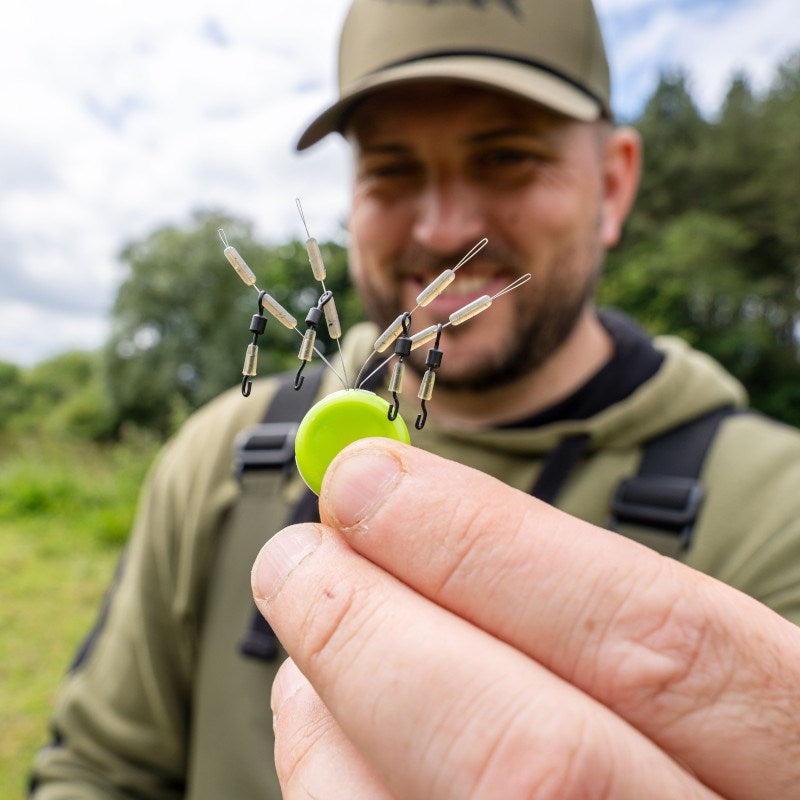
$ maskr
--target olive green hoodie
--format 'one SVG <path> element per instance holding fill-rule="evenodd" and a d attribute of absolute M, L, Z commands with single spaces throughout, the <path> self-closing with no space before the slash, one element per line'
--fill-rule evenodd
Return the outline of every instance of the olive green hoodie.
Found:
<path fill-rule="evenodd" d="M 242 656 L 238 646 L 254 614 L 248 572 L 262 543 L 284 524 L 288 510 L 304 490 L 300 481 L 276 470 L 237 481 L 232 472 L 233 443 L 242 429 L 259 421 L 277 384 L 274 380 L 257 381 L 247 401 L 236 390 L 225 394 L 194 415 L 159 457 L 145 490 L 120 577 L 84 658 L 70 673 L 61 692 L 53 718 L 56 744 L 41 751 L 35 766 L 35 800 L 141 798 L 208 800 L 281 797 L 272 769 L 272 732 L 268 698 L 272 676 L 284 654 L 268 662 Z M 528 491 L 541 469 L 543 457 L 568 435 L 589 433 L 588 447 L 556 499 L 559 508 L 602 526 L 608 519 L 610 498 L 620 479 L 636 471 L 643 441 L 712 409 L 746 402 L 742 388 L 712 360 L 671 337 L 654 342 L 666 357 L 658 371 L 630 395 L 587 420 L 570 420 L 537 427 L 463 432 L 440 429 L 433 413 L 422 433 L 411 428 L 413 444 L 483 470 L 514 486 Z M 624 533 L 754 596 L 796 623 L 800 616 L 800 433 L 755 414 L 728 417 L 714 440 L 700 477 L 707 493 L 688 552 L 677 554 L 674 538 L 649 530 L 619 529 Z M 363 358 L 375 333 L 369 326 L 354 329 L 345 344 L 351 371 Z M 324 380 L 321 395 L 339 387 L 331 374 Z"/>

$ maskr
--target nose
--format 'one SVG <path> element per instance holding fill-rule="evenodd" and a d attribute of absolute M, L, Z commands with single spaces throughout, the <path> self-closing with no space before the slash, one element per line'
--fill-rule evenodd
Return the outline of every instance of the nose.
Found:
<path fill-rule="evenodd" d="M 470 186 L 466 181 L 453 177 L 441 177 L 428 182 L 418 198 L 412 234 L 416 241 L 431 252 L 449 255 L 472 245 L 485 234 L 485 221 L 479 196 L 475 188 Z"/>

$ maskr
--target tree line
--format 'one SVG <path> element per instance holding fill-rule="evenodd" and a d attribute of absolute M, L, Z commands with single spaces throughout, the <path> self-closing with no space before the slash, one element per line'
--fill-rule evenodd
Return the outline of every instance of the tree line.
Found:
<path fill-rule="evenodd" d="M 639 117 L 631 121 L 644 140 L 644 172 L 639 196 L 620 243 L 608 256 L 599 291 L 599 303 L 622 308 L 653 334 L 675 333 L 717 359 L 747 386 L 754 408 L 800 427 L 800 142 L 800 52 L 780 66 L 769 91 L 757 96 L 743 74 L 733 78 L 717 116 L 704 119 L 692 97 L 687 76 L 680 72 L 664 74 Z M 115 438 L 129 424 L 168 434 L 194 409 L 241 380 L 242 361 L 257 298 L 223 261 L 217 229 L 225 232 L 275 298 L 294 312 L 307 309 L 316 299 L 317 285 L 312 281 L 304 245 L 297 241 L 276 245 L 259 242 L 250 222 L 219 212 L 198 212 L 187 227 L 164 227 L 125 247 L 119 257 L 128 270 L 112 310 L 112 332 L 106 345 L 95 353 L 69 353 L 28 370 L 0 362 L 0 428 L 63 430 L 92 439 Z M 345 251 L 333 241 L 321 244 L 328 272 L 326 284 L 334 293 L 345 330 L 364 315 L 358 298 L 348 283 Z M 265 335 L 270 345 L 259 350 L 259 375 L 296 367 L 297 337 L 272 320 Z"/>

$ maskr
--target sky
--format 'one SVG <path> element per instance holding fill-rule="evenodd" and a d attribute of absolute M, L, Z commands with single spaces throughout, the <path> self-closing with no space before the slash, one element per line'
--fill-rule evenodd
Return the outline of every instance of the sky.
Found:
<path fill-rule="evenodd" d="M 163 224 L 186 225 L 196 209 L 220 209 L 251 220 L 260 239 L 277 242 L 304 237 L 294 198 L 301 198 L 311 235 L 340 239 L 347 208 L 349 177 L 347 147 L 334 135 L 301 155 L 292 151 L 301 129 L 335 94 L 335 43 L 348 0 L 225 0 L 137 0 L 136 4 L 101 0 L 28 0 L 6 6 L 0 31 L 0 73 L 3 77 L 0 110 L 0 359 L 28 367 L 71 349 L 96 349 L 109 334 L 109 312 L 125 272 L 118 255 L 126 243 L 143 238 Z M 800 3 L 796 0 L 595 0 L 610 54 L 614 112 L 626 119 L 636 115 L 664 70 L 682 68 L 688 76 L 691 93 L 705 115 L 713 117 L 734 73 L 744 72 L 757 93 L 767 90 L 778 63 L 800 48 Z M 220 253 L 220 269 L 229 268 Z"/>

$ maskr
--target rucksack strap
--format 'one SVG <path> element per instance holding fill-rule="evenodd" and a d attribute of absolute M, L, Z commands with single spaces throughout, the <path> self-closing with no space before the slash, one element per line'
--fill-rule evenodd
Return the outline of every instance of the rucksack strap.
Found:
<path fill-rule="evenodd" d="M 621 480 L 612 497 L 608 526 L 613 531 L 621 523 L 650 528 L 678 537 L 683 550 L 690 546 L 694 527 L 705 497 L 705 490 L 699 479 L 706 456 L 722 421 L 731 415 L 743 411 L 733 407 L 722 407 L 674 428 L 646 443 L 637 475 Z"/>
<path fill-rule="evenodd" d="M 274 659 L 279 653 L 279 642 L 277 636 L 256 607 L 251 614 L 249 626 L 239 644 L 239 651 L 243 655 L 260 660 L 268 661 Z M 316 495 L 308 489 L 303 494 L 300 500 L 292 509 L 286 521 L 285 526 L 306 522 L 319 522 L 319 515 Z"/>
<path fill-rule="evenodd" d="M 300 422 L 316 398 L 322 381 L 323 369 L 306 372 L 306 379 L 300 392 L 294 390 L 294 374 L 279 375 L 279 387 L 265 410 L 261 423 L 245 430 L 238 441 L 235 462 L 235 472 L 240 477 L 248 471 L 270 469 L 294 469 L 294 448 L 295 436 Z M 243 655 L 262 660 L 270 660 L 276 657 L 279 651 L 278 639 L 258 609 L 254 609 L 248 629 L 240 642 L 239 649 Z M 300 498 L 290 510 L 285 525 L 319 521 L 318 498 L 307 486 Z M 374 390 L 383 378 L 383 370 L 379 370 L 364 383 L 364 389 Z M 369 373 L 377 364 L 371 363 L 364 369 Z"/>
<path fill-rule="evenodd" d="M 572 469 L 584 454 L 590 440 L 589 434 L 583 433 L 565 438 L 551 451 L 544 464 L 535 483 L 529 493 L 539 499 L 550 504 L 554 503 L 559 491 L 567 479 Z"/>
<path fill-rule="evenodd" d="M 620 524 L 634 525 L 677 537 L 682 550 L 691 544 L 692 533 L 705 496 L 705 490 L 699 479 L 706 456 L 721 422 L 732 414 L 743 413 L 744 409 L 722 407 L 669 430 L 645 443 L 637 475 L 622 479 L 612 497 L 607 527 L 615 531 Z M 529 494 L 553 504 L 573 468 L 584 455 L 590 443 L 588 434 L 578 434 L 566 438 L 550 452 Z"/>
<path fill-rule="evenodd" d="M 299 424 L 317 397 L 324 373 L 322 367 L 307 371 L 302 391 L 294 390 L 294 374 L 285 373 L 278 376 L 279 385 L 266 409 L 261 422 L 244 430 L 237 439 L 234 469 L 237 477 L 250 470 L 269 469 L 277 467 L 291 467 L 294 463 L 294 441 Z M 369 376 L 363 383 L 363 388 L 372 392 L 383 378 L 384 370 L 378 370 L 370 374 L 381 362 L 376 359 L 367 364 L 364 370 Z"/>
<path fill-rule="evenodd" d="M 290 469 L 294 462 L 294 442 L 299 423 L 317 396 L 323 375 L 322 368 L 307 372 L 302 391 L 294 390 L 294 375 L 284 374 L 278 377 L 279 385 L 266 409 L 261 423 L 245 430 L 237 442 L 234 469 L 238 478 L 252 471 L 270 469 Z M 272 660 L 279 653 L 279 643 L 277 637 L 257 608 L 253 610 L 249 626 L 239 644 L 239 650 L 243 655 L 260 660 Z M 319 521 L 315 495 L 308 490 L 303 493 L 300 501 L 291 509 L 286 525 L 302 522 Z"/>
<path fill-rule="evenodd" d="M 307 372 L 302 391 L 294 390 L 294 376 L 287 373 L 278 376 L 279 385 L 266 409 L 261 423 L 251 426 L 243 431 L 237 439 L 234 466 L 235 474 L 240 478 L 246 471 L 285 467 L 293 464 L 295 435 L 300 422 L 315 400 L 323 378 L 322 368 Z"/>

